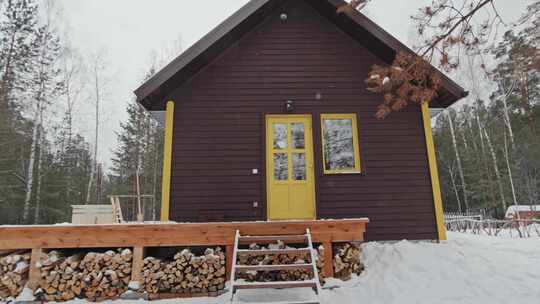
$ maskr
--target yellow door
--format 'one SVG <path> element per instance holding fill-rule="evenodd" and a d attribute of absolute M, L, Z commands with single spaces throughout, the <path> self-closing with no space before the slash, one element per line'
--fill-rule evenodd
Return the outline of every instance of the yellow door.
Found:
<path fill-rule="evenodd" d="M 269 220 L 308 219 L 315 219 L 315 197 L 313 163 L 312 124 L 311 115 L 266 115 L 266 152 L 267 158 L 266 162 L 267 170 L 267 208 Z"/>

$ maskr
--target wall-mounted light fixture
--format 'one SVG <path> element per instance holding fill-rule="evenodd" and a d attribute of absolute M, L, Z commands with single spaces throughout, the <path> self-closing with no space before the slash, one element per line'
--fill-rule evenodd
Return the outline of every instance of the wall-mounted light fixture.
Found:
<path fill-rule="evenodd" d="M 285 13 L 283 13 L 280 15 L 280 19 L 283 21 L 286 21 L 288 17 L 289 16 Z"/>
<path fill-rule="evenodd" d="M 286 107 L 286 112 L 292 112 L 294 109 L 294 102 L 291 100 L 287 100 L 285 105 Z"/>

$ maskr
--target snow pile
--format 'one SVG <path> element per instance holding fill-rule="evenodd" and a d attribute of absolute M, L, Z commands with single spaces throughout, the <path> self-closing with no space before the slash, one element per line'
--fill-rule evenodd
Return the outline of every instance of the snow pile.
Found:
<path fill-rule="evenodd" d="M 498 238 L 449 232 L 449 241 L 442 244 L 426 242 L 369 243 L 363 244 L 363 260 L 367 269 L 360 275 L 347 282 L 329 279 L 322 293 L 322 303 L 356 304 L 357 303 L 388 304 L 424 304 L 444 304 L 451 303 L 470 304 L 486 303 L 495 304 L 502 303 L 540 304 L 540 238 L 518 239 Z M 288 290 L 239 291 L 238 303 L 269 303 L 273 301 L 301 300 L 313 297 L 310 289 L 299 289 L 294 291 Z M 215 298 L 178 299 L 157 301 L 157 303 L 224 304 L 229 303 L 229 294 Z M 120 301 L 108 303 L 143 303 L 144 301 Z M 86 303 L 83 301 L 71 301 L 70 303 Z"/>
<path fill-rule="evenodd" d="M 18 302 L 32 301 L 34 300 L 34 296 L 32 291 L 33 290 L 27 287 L 24 287 L 21 293 L 16 299 L 15 301 Z"/>
<path fill-rule="evenodd" d="M 363 248 L 366 271 L 354 281 L 339 284 L 345 287 L 323 294 L 328 303 L 353 303 L 355 299 L 366 299 L 366 303 L 491 303 L 529 303 L 540 303 L 540 242 L 539 238 L 521 239 L 505 239 L 456 233 L 449 232 L 449 241 L 443 244 L 402 242 L 392 244 L 366 243 Z"/>

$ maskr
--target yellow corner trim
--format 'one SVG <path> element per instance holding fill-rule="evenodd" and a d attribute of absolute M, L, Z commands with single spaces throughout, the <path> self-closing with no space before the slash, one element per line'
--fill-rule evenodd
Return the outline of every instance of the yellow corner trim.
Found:
<path fill-rule="evenodd" d="M 361 165 L 359 147 L 359 139 L 357 122 L 356 113 L 348 113 L 346 114 L 321 114 L 321 133 L 322 147 L 323 169 L 323 174 L 334 174 L 361 173 Z M 355 161 L 354 168 L 349 169 L 337 170 L 332 170 L 326 169 L 326 164 L 324 132 L 324 120 L 328 119 L 351 119 L 352 123 L 353 146 L 354 152 Z"/>
<path fill-rule="evenodd" d="M 438 235 L 440 241 L 447 239 L 446 234 L 446 230 L 444 222 L 444 218 L 440 185 L 437 163 L 431 125 L 431 119 L 429 111 L 429 104 L 425 102 L 421 105 L 423 120 L 427 150 L 427 153 L 430 171 L 434 204 Z"/>
<path fill-rule="evenodd" d="M 164 148 L 163 163 L 162 186 L 162 193 L 161 212 L 160 221 L 169 221 L 170 195 L 171 176 L 172 156 L 173 131 L 174 113 L 174 101 L 168 101 L 166 107 L 165 125 L 164 138 Z"/>

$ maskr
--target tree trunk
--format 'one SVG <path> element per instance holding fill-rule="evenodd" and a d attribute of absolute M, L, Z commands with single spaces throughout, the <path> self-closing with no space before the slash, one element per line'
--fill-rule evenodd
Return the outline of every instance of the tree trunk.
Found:
<path fill-rule="evenodd" d="M 26 172 L 26 187 L 25 198 L 23 208 L 23 223 L 27 223 L 29 218 L 30 210 L 30 204 L 32 195 L 34 179 L 34 167 L 36 158 L 36 154 L 38 143 L 38 135 L 40 126 L 39 121 L 39 116 L 41 109 L 41 102 L 38 97 L 37 107 L 35 111 L 33 122 L 32 135 L 32 140 L 30 152 L 30 156 L 28 166 Z"/>
<path fill-rule="evenodd" d="M 451 181 L 454 191 L 456 198 L 457 203 L 458 205 L 458 209 L 459 213 L 462 213 L 462 209 L 461 202 L 459 195 L 459 190 L 458 192 L 457 186 L 455 180 L 454 174 L 454 170 L 450 164 L 448 167 L 448 169 Z"/>
<path fill-rule="evenodd" d="M 94 75 L 95 95 L 95 128 L 94 149 L 92 166 L 88 185 L 87 190 L 86 204 L 90 204 L 91 190 L 92 185 L 97 169 L 98 142 L 99 140 L 99 123 L 100 115 L 99 117 L 100 105 L 100 91 L 99 70 L 100 60 L 99 56 L 95 58 Z M 97 194 L 96 199 L 97 201 Z"/>
<path fill-rule="evenodd" d="M 527 72 L 521 72 L 520 75 L 521 96 L 522 106 L 526 114 L 528 126 L 532 134 L 535 134 L 535 121 L 534 114 L 531 108 L 530 100 L 529 87 L 528 81 L 529 81 L 528 77 Z"/>
<path fill-rule="evenodd" d="M 503 187 L 500 173 L 497 164 L 497 158 L 493 145 L 489 136 L 487 132 L 484 127 L 483 131 L 492 157 L 493 165 L 499 190 L 500 200 L 501 198 L 501 204 L 503 208 L 503 212 L 506 212 L 507 208 L 507 204 L 505 200 Z"/>
<path fill-rule="evenodd" d="M 509 154 L 507 140 L 506 135 L 505 133 L 504 140 L 505 156 L 506 162 L 509 178 L 511 189 L 513 201 L 514 205 L 518 205 L 513 179 L 512 172 L 509 159 Z M 519 217 L 519 211 L 518 213 L 518 219 Z"/>
<path fill-rule="evenodd" d="M 513 130 L 509 113 L 508 105 L 507 100 L 509 96 L 513 91 L 515 87 L 516 83 L 517 82 L 513 82 L 510 86 L 511 87 L 507 89 L 506 90 L 504 85 L 501 80 L 501 82 L 499 82 L 499 86 L 503 89 L 503 96 L 502 101 L 503 105 L 504 121 L 509 133 L 510 139 L 511 144 L 513 149 L 515 149 L 515 143 Z"/>
<path fill-rule="evenodd" d="M 480 107 L 477 103 L 476 108 L 475 119 L 477 124 L 479 137 L 480 141 L 481 152 L 480 159 L 483 164 L 485 169 L 488 182 L 489 191 L 486 191 L 485 198 L 490 200 L 490 202 L 495 202 L 494 191 L 489 166 L 486 159 L 486 149 L 484 141 L 483 127 L 480 121 Z"/>
<path fill-rule="evenodd" d="M 462 189 L 464 200 L 465 207 L 465 211 L 468 212 L 469 210 L 467 195 L 467 189 L 463 171 L 461 160 L 458 148 L 453 124 L 452 119 L 449 112 L 447 110 L 446 115 L 449 123 L 450 131 L 451 133 L 453 146 L 456 158 L 458 169 L 458 173 L 459 173 L 462 184 Z"/>
<path fill-rule="evenodd" d="M 41 204 L 41 199 L 42 177 L 43 177 L 42 170 L 43 157 L 44 143 L 44 132 L 43 128 L 41 128 L 40 133 L 40 138 L 39 149 L 37 169 L 37 174 L 38 178 L 36 190 L 36 203 L 34 211 L 34 224 L 38 224 L 39 223 Z M 41 123 L 39 124 L 42 124 L 42 120 L 41 118 Z"/>

